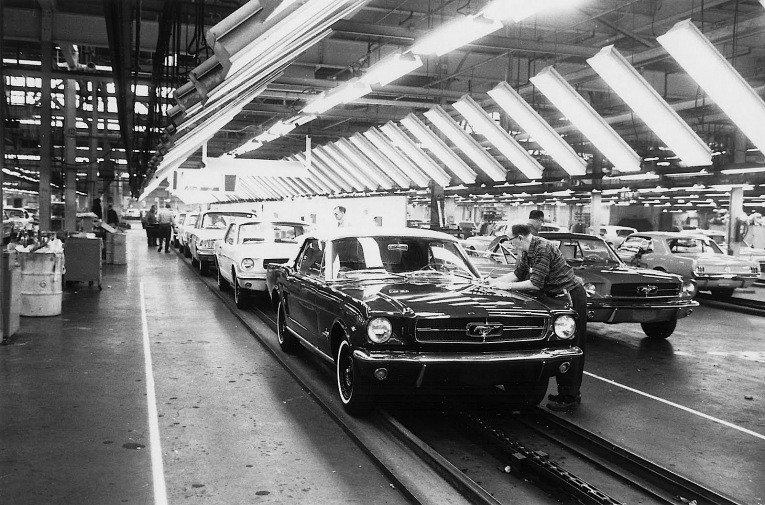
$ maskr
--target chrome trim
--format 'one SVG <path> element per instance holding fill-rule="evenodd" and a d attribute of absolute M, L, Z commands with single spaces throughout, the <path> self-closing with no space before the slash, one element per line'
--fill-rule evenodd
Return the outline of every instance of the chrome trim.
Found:
<path fill-rule="evenodd" d="M 306 348 L 310 351 L 316 354 L 321 358 L 322 358 L 330 364 L 334 364 L 334 358 L 327 355 L 296 332 L 293 330 L 287 327 L 287 331 L 291 333 L 295 338 L 299 339 Z"/>
<path fill-rule="evenodd" d="M 535 350 L 525 350 L 494 352 L 484 352 L 468 355 L 464 353 L 441 353 L 429 352 L 395 351 L 386 352 L 380 351 L 370 351 L 359 349 L 353 350 L 353 357 L 361 361 L 370 363 L 381 362 L 416 363 L 420 364 L 427 363 L 473 363 L 480 364 L 491 363 L 540 361 L 554 359 L 569 359 L 583 356 L 583 351 L 578 347 L 574 346 L 569 348 L 560 349 L 550 348 Z"/>

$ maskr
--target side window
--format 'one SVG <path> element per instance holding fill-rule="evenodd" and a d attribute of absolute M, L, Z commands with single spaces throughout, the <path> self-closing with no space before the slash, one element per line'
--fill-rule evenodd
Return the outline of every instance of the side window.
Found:
<path fill-rule="evenodd" d="M 307 275 L 317 276 L 321 275 L 323 255 L 323 249 L 318 240 L 314 239 L 306 242 L 298 257 L 296 265 L 298 272 Z"/>

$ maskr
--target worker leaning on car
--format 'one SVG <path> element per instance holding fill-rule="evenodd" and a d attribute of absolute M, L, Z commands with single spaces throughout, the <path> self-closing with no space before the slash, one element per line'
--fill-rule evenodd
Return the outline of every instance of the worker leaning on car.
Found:
<path fill-rule="evenodd" d="M 489 282 L 500 289 L 539 290 L 549 297 L 570 296 L 572 307 L 577 313 L 577 344 L 584 354 L 585 348 L 587 312 L 587 296 L 581 281 L 577 278 L 558 248 L 550 241 L 533 235 L 529 224 L 514 224 L 508 242 L 521 253 L 514 272 L 499 277 Z M 580 389 L 583 373 L 584 357 L 574 363 L 568 372 L 556 375 L 558 395 L 549 395 L 548 409 L 561 411 L 576 407 L 581 401 Z"/>

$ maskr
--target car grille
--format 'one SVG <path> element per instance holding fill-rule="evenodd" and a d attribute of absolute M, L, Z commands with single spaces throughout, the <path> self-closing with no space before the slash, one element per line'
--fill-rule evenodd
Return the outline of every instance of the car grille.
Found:
<path fill-rule="evenodd" d="M 281 264 L 285 263 L 290 259 L 286 258 L 268 258 L 263 260 L 263 268 L 267 268 L 269 264 Z"/>
<path fill-rule="evenodd" d="M 423 343 L 466 343 L 471 344 L 512 342 L 541 340 L 545 338 L 548 330 L 549 320 L 548 316 L 535 316 L 523 315 L 493 319 L 487 323 L 476 319 L 466 318 L 424 319 L 416 322 L 415 341 Z M 468 327 L 498 325 L 502 325 L 501 331 L 493 331 L 491 335 L 485 337 L 468 334 Z"/>
<path fill-rule="evenodd" d="M 648 298 L 671 297 L 675 297 L 680 294 L 681 286 L 679 283 L 660 283 L 644 282 L 642 283 L 629 283 L 612 285 L 611 290 L 611 296 L 623 298 L 635 298 L 639 299 Z"/>

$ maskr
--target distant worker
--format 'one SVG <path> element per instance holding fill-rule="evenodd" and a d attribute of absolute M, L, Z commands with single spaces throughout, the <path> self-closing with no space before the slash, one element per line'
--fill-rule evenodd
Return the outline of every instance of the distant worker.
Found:
<path fill-rule="evenodd" d="M 157 221 L 159 225 L 158 236 L 158 252 L 162 252 L 163 243 L 163 239 L 165 244 L 165 253 L 169 253 L 170 242 L 172 229 L 172 225 L 174 217 L 170 204 L 166 204 L 165 207 L 159 210 L 157 216 Z"/>
<path fill-rule="evenodd" d="M 528 225 L 531 229 L 532 235 L 538 235 L 545 221 L 544 212 L 540 210 L 536 209 L 529 212 L 529 220 Z"/>
<path fill-rule="evenodd" d="M 142 216 L 142 225 L 146 231 L 148 246 L 157 246 L 158 223 L 157 225 L 156 205 L 152 205 L 148 211 Z"/>
<path fill-rule="evenodd" d="M 344 227 L 348 227 L 346 219 L 346 208 L 343 206 L 336 206 L 334 209 L 334 216 L 337 221 L 337 227 L 340 228 Z"/>
<path fill-rule="evenodd" d="M 509 241 L 515 249 L 521 253 L 514 272 L 491 280 L 491 284 L 501 289 L 532 290 L 539 290 L 547 296 L 568 296 L 572 307 L 577 313 L 575 344 L 584 352 L 586 342 L 587 296 L 583 286 L 555 244 L 541 237 L 533 236 L 531 228 L 528 224 L 516 224 L 512 226 Z M 551 410 L 562 411 L 574 408 L 581 402 L 580 388 L 582 381 L 584 361 L 584 356 L 579 360 L 574 362 L 566 373 L 557 373 L 556 378 L 558 390 L 558 395 L 549 395 L 547 407 Z"/>
<path fill-rule="evenodd" d="M 103 212 L 101 202 L 101 200 L 97 198 L 93 200 L 92 209 L 92 211 L 97 217 L 100 221 L 103 217 Z"/>
<path fill-rule="evenodd" d="M 117 213 L 114 209 L 112 204 L 109 204 L 107 212 L 107 224 L 114 227 L 118 226 L 120 222 L 119 217 Z"/>

